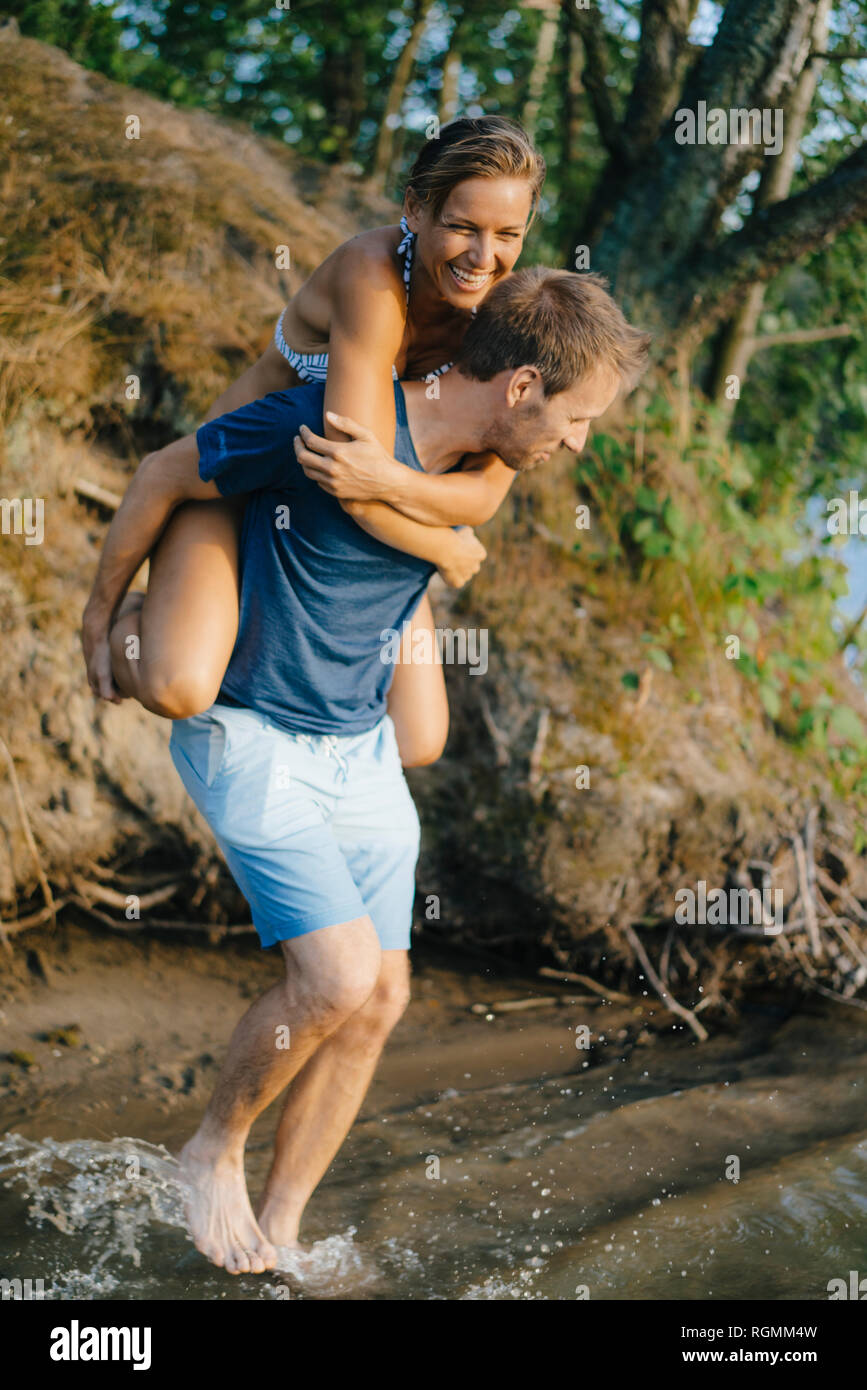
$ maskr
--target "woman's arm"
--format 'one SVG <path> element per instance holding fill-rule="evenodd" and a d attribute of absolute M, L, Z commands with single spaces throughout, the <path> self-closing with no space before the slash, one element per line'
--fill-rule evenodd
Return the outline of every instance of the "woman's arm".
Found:
<path fill-rule="evenodd" d="M 340 500 L 351 499 L 359 503 L 384 503 L 410 518 L 427 526 L 482 525 L 495 514 L 517 475 L 494 453 L 467 456 L 460 471 L 443 474 L 429 474 L 413 469 L 393 458 L 373 434 L 346 416 L 333 415 L 325 421 L 349 437 L 339 442 L 315 434 L 305 426 L 301 426 L 302 445 L 295 447 L 297 457 L 306 475 Z"/>
<path fill-rule="evenodd" d="M 349 243 L 338 268 L 342 293 L 333 308 L 329 337 L 329 359 L 326 386 L 324 428 L 329 439 L 337 443 L 347 437 L 333 421 L 344 416 L 358 420 L 390 456 L 393 450 L 396 422 L 392 365 L 399 354 L 405 327 L 406 305 L 404 286 L 394 269 L 362 243 Z M 347 496 L 340 498 L 343 507 L 361 527 L 381 542 L 435 564 L 447 582 L 458 587 L 477 571 L 485 552 L 473 536 L 451 530 L 449 522 L 430 526 L 370 498 L 363 507 Z"/>

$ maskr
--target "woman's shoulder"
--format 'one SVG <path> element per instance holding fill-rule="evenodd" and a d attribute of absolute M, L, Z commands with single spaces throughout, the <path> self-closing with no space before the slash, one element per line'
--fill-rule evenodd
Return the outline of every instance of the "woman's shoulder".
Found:
<path fill-rule="evenodd" d="M 397 250 L 403 235 L 398 225 L 380 227 L 359 233 L 342 244 L 331 258 L 335 268 L 341 275 L 358 276 L 373 284 L 378 289 L 393 287 L 404 296 L 403 274 Z"/>

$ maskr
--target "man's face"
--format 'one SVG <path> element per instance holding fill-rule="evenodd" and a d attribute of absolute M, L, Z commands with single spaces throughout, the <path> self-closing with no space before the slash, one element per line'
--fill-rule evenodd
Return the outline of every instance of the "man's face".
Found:
<path fill-rule="evenodd" d="M 484 447 L 498 454 L 505 463 L 516 471 L 530 471 L 561 447 L 580 454 L 584 447 L 592 421 L 600 417 L 610 408 L 620 387 L 620 378 L 612 368 L 606 366 L 595 369 L 564 391 L 546 398 L 538 370 L 529 367 L 503 374 L 504 392 L 500 406 L 484 438 Z"/>

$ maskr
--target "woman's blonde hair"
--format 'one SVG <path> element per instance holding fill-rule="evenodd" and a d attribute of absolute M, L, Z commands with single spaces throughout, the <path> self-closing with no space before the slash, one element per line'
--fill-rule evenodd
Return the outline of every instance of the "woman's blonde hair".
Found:
<path fill-rule="evenodd" d="M 489 178 L 506 177 L 524 179 L 530 184 L 532 200 L 530 222 L 535 214 L 546 171 L 544 159 L 534 146 L 528 135 L 518 123 L 503 116 L 493 115 L 474 118 L 460 118 L 443 127 L 437 136 L 428 140 L 412 166 L 405 189 L 437 217 L 450 193 L 461 182 L 470 178 Z"/>

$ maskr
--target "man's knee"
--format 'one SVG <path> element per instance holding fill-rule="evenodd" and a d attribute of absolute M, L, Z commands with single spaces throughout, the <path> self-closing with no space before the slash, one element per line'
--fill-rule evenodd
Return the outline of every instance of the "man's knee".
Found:
<path fill-rule="evenodd" d="M 310 938 L 300 938 L 303 946 L 287 952 L 287 988 L 290 1004 L 301 1003 L 314 1024 L 331 1030 L 353 1015 L 368 1002 L 376 987 L 381 963 L 381 951 L 375 929 L 369 916 L 326 930 L 326 934 L 312 933 Z"/>
<path fill-rule="evenodd" d="M 392 1031 L 406 1010 L 411 997 L 408 962 L 399 970 L 390 970 L 383 968 L 371 994 L 356 1016 L 358 1026 L 370 1034 L 385 1037 Z"/>

